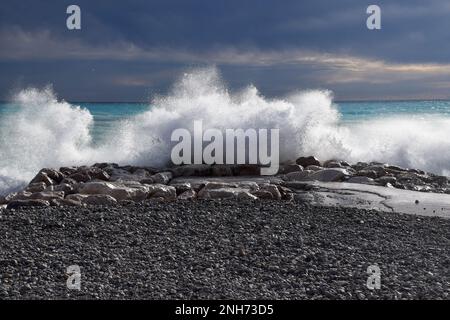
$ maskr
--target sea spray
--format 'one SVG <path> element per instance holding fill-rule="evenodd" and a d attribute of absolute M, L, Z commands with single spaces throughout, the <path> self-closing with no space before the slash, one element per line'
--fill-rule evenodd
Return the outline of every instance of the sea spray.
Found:
<path fill-rule="evenodd" d="M 171 134 L 176 128 L 190 128 L 195 121 L 202 120 L 204 129 L 249 128 L 259 129 L 274 128 L 280 129 L 279 147 L 280 161 L 291 160 L 300 155 L 314 155 L 321 159 L 340 158 L 351 162 L 362 161 L 381 161 L 408 167 L 425 169 L 436 173 L 449 175 L 450 169 L 450 118 L 434 116 L 413 119 L 406 115 L 350 123 L 341 122 L 341 116 L 333 102 L 331 92 L 318 90 L 295 92 L 283 98 L 269 99 L 262 96 L 252 84 L 238 93 L 229 93 L 216 68 L 206 68 L 187 73 L 181 76 L 167 95 L 155 97 L 149 105 L 148 111 L 115 124 L 115 128 L 106 136 L 102 137 L 100 144 L 92 144 L 93 117 L 87 110 L 57 99 L 50 87 L 43 90 L 27 89 L 20 92 L 13 99 L 17 107 L 16 111 L 0 119 L 0 193 L 6 193 L 28 182 L 38 170 L 44 167 L 54 167 L 85 164 L 90 165 L 96 162 L 115 162 L 121 164 L 164 166 L 169 163 L 172 145 L 170 140 Z"/>

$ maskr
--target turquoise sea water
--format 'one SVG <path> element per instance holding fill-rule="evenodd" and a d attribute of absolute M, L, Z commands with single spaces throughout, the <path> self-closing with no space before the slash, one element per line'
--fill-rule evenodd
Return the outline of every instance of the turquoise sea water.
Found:
<path fill-rule="evenodd" d="M 302 93 L 292 101 L 263 99 L 250 90 L 242 102 L 242 97 L 230 97 L 225 94 L 207 90 L 202 91 L 195 87 L 181 93 L 177 93 L 160 101 L 158 110 L 146 103 L 98 103 L 57 101 L 52 92 L 27 90 L 18 96 L 18 103 L 0 103 L 0 194 L 16 189 L 25 184 L 43 167 L 92 164 L 98 162 L 112 162 L 123 164 L 163 166 L 170 160 L 171 148 L 170 134 L 177 128 L 184 128 L 197 119 L 203 119 L 208 126 L 224 126 L 228 128 L 280 128 L 280 161 L 285 161 L 304 154 L 312 154 L 323 160 L 338 158 L 354 163 L 358 161 L 379 161 L 412 168 L 418 168 L 445 175 L 450 175 L 450 101 L 384 101 L 362 102 L 332 102 L 330 96 L 320 91 Z"/>
<path fill-rule="evenodd" d="M 430 100 L 426 101 L 380 101 L 348 102 L 334 102 L 340 114 L 342 123 L 355 123 L 366 120 L 375 119 L 380 119 L 389 117 L 404 116 L 419 119 L 435 116 L 444 117 L 450 117 L 450 101 L 444 100 Z M 119 121 L 132 117 L 151 109 L 151 105 L 143 103 L 103 103 L 73 102 L 72 105 L 79 106 L 88 110 L 94 118 L 94 126 L 92 129 L 92 134 L 95 140 L 99 139 L 102 135 L 114 129 L 114 124 Z M 13 113 L 17 110 L 17 105 L 10 103 L 0 103 L 0 117 Z"/>

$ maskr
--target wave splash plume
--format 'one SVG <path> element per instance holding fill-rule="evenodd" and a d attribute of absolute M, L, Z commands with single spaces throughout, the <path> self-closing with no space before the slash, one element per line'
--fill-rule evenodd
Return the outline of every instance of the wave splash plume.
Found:
<path fill-rule="evenodd" d="M 168 95 L 155 97 L 150 103 L 148 111 L 117 123 L 117 127 L 97 144 L 92 143 L 92 128 L 95 120 L 88 110 L 58 99 L 50 87 L 42 90 L 30 88 L 15 94 L 14 101 L 18 108 L 15 112 L 0 118 L 0 195 L 25 185 L 41 168 L 75 165 L 90 165 L 96 162 L 113 162 L 124 164 L 163 166 L 170 160 L 171 143 L 170 138 L 172 131 L 178 128 L 193 129 L 193 120 L 203 120 L 203 128 L 233 129 L 242 128 L 280 129 L 280 161 L 296 159 L 299 155 L 314 155 L 323 160 L 334 158 L 355 162 L 360 161 L 379 161 L 409 167 L 419 168 L 446 175 L 450 174 L 450 119 L 436 116 L 419 119 L 413 119 L 403 116 L 366 120 L 349 124 L 341 121 L 341 116 L 333 102 L 331 92 L 322 90 L 298 91 L 283 98 L 269 99 L 262 96 L 253 85 L 237 93 L 230 93 L 215 68 L 206 68 L 183 74 Z"/>

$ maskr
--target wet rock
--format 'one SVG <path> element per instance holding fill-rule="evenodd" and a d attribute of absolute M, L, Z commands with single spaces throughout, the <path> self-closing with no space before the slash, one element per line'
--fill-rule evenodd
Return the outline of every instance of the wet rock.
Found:
<path fill-rule="evenodd" d="M 371 178 L 363 176 L 356 176 L 352 177 L 348 180 L 346 182 L 350 183 L 367 184 L 375 184 L 374 180 Z"/>
<path fill-rule="evenodd" d="M 281 194 L 277 186 L 272 184 L 262 184 L 264 185 L 260 185 L 260 190 L 269 192 L 272 196 L 272 199 L 278 200 L 281 199 Z"/>
<path fill-rule="evenodd" d="M 441 187 L 446 187 L 448 183 L 448 178 L 444 176 L 436 176 L 431 179 L 432 183 L 434 183 Z"/>
<path fill-rule="evenodd" d="M 240 188 L 247 189 L 251 191 L 256 191 L 260 189 L 260 187 L 256 182 L 252 181 L 241 181 L 237 183 L 237 187 Z"/>
<path fill-rule="evenodd" d="M 306 157 L 300 157 L 297 159 L 296 160 L 296 164 L 300 165 L 304 167 L 311 165 L 321 166 L 321 164 L 319 160 L 313 156 L 310 156 Z"/>
<path fill-rule="evenodd" d="M 42 182 L 46 184 L 46 186 L 53 185 L 54 183 L 54 182 L 45 172 L 41 171 L 31 180 L 30 184 L 40 183 Z"/>
<path fill-rule="evenodd" d="M 73 180 L 77 183 L 83 182 L 84 183 L 89 181 L 92 179 L 90 175 L 84 172 L 77 172 L 73 174 L 72 174 L 66 178 Z M 66 179 L 65 179 L 61 182 L 66 183 L 69 181 Z"/>
<path fill-rule="evenodd" d="M 135 182 L 134 187 L 124 185 L 119 183 L 103 182 L 89 182 L 91 183 L 86 183 L 80 186 L 78 192 L 80 194 L 100 194 L 109 195 L 118 201 L 129 200 L 137 201 L 141 201 L 147 198 L 149 194 L 149 190 L 148 187 Z"/>
<path fill-rule="evenodd" d="M 248 190 L 240 188 L 230 188 L 224 187 L 220 188 L 208 189 L 206 187 L 199 191 L 198 196 L 199 199 L 249 199 L 254 200 L 258 198 L 251 194 Z"/>
<path fill-rule="evenodd" d="M 161 172 L 151 176 L 151 180 L 152 179 L 154 183 L 163 184 L 168 184 L 172 178 L 173 176 L 172 172 L 168 171 L 164 172 Z"/>
<path fill-rule="evenodd" d="M 85 171 L 92 179 L 95 179 L 105 181 L 109 181 L 110 179 L 110 175 L 105 171 L 99 168 L 95 167 L 92 167 Z"/>
<path fill-rule="evenodd" d="M 149 198 L 161 198 L 165 200 L 175 200 L 177 196 L 176 191 L 176 190 L 173 186 L 169 186 L 161 184 L 156 184 L 152 185 L 149 185 Z"/>
<path fill-rule="evenodd" d="M 388 173 L 383 165 L 372 165 L 367 167 L 366 166 L 365 170 L 372 171 L 374 171 L 375 172 L 377 176 L 375 177 L 379 177 L 387 175 L 387 173 Z"/>
<path fill-rule="evenodd" d="M 206 183 L 203 189 L 208 190 L 218 189 L 227 188 L 237 188 L 239 184 L 235 183 L 220 182 L 212 181 L 211 181 Z"/>
<path fill-rule="evenodd" d="M 77 172 L 78 168 L 73 166 L 71 167 L 61 167 L 59 170 L 60 172 L 66 176 L 72 175 L 73 174 Z"/>
<path fill-rule="evenodd" d="M 379 176 L 378 175 L 375 171 L 371 170 L 362 169 L 362 170 L 356 172 L 356 175 L 359 176 L 363 176 L 368 177 L 374 179 L 375 179 Z"/>
<path fill-rule="evenodd" d="M 56 192 L 52 191 L 43 191 L 45 192 L 40 192 L 34 193 L 29 196 L 29 199 L 33 199 L 49 201 L 56 199 L 58 199 L 62 200 L 64 197 L 64 192 L 60 191 Z"/>
<path fill-rule="evenodd" d="M 377 178 L 375 181 L 381 185 L 386 186 L 389 182 L 392 185 L 396 183 L 397 182 L 397 178 L 393 176 L 384 176 Z"/>
<path fill-rule="evenodd" d="M 197 195 L 197 193 L 193 190 L 187 190 L 178 196 L 178 199 L 184 200 L 188 200 L 195 199 Z"/>
<path fill-rule="evenodd" d="M 347 166 L 345 166 L 340 162 L 342 161 L 334 160 L 327 160 L 329 161 L 325 161 L 322 166 L 325 168 L 344 168 Z"/>
<path fill-rule="evenodd" d="M 81 202 L 88 205 L 95 205 L 93 206 L 100 205 L 105 206 L 117 204 L 117 200 L 111 196 L 110 195 L 100 194 L 97 194 L 93 195 L 86 195 L 82 197 Z"/>
<path fill-rule="evenodd" d="M 270 192 L 266 190 L 256 190 L 258 191 L 253 191 L 250 193 L 260 199 L 268 199 L 273 200 L 274 198 L 273 194 Z M 281 196 L 280 197 L 281 199 Z"/>
<path fill-rule="evenodd" d="M 316 172 L 317 171 L 307 170 L 303 170 L 305 171 L 297 172 L 292 172 L 285 175 L 287 176 L 285 176 L 288 181 L 295 181 L 310 180 L 310 176 Z"/>
<path fill-rule="evenodd" d="M 74 185 L 69 184 L 65 183 L 61 183 L 61 184 L 54 186 L 53 187 L 53 191 L 61 191 L 65 193 L 63 194 L 69 195 L 67 194 L 75 193 L 75 189 Z"/>
<path fill-rule="evenodd" d="M 282 201 L 283 200 L 285 200 L 290 201 L 294 199 L 294 194 L 292 190 L 284 186 L 277 185 L 278 190 L 280 193 Z"/>
<path fill-rule="evenodd" d="M 304 170 L 304 169 L 301 165 L 295 164 L 285 164 L 280 167 L 279 174 L 286 174 L 294 172 L 300 172 Z"/>
<path fill-rule="evenodd" d="M 192 189 L 192 187 L 191 183 L 187 182 L 176 182 L 178 183 L 170 184 L 170 185 L 174 187 L 176 190 L 177 195 L 181 195 L 183 193 Z"/>
<path fill-rule="evenodd" d="M 29 184 L 25 191 L 33 193 L 35 192 L 39 192 L 44 191 L 47 187 L 46 183 L 44 182 L 36 182 L 38 183 L 33 183 Z"/>
<path fill-rule="evenodd" d="M 367 167 L 369 166 L 369 164 L 365 162 L 358 162 L 355 164 L 350 166 L 355 170 L 358 171 L 362 170 Z"/>
<path fill-rule="evenodd" d="M 323 167 L 314 165 L 310 165 L 306 167 L 306 170 L 315 171 L 319 171 L 323 169 Z"/>

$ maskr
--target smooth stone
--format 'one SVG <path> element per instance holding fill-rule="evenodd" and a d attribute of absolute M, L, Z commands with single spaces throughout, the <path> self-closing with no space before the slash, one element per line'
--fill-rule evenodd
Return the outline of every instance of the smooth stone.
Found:
<path fill-rule="evenodd" d="M 243 182 L 238 182 L 237 185 L 238 188 L 247 189 L 252 191 L 256 191 L 260 189 L 260 187 L 256 182 L 252 181 L 241 181 Z"/>
<path fill-rule="evenodd" d="M 286 179 L 290 181 L 299 181 L 310 180 L 310 176 L 316 172 L 317 171 L 307 170 L 303 170 L 305 171 L 297 172 L 292 172 L 285 175 Z"/>
<path fill-rule="evenodd" d="M 181 195 L 183 193 L 192 189 L 192 187 L 191 183 L 187 182 L 177 182 L 179 183 L 170 184 L 170 186 L 173 186 L 176 190 L 177 195 Z"/>
<path fill-rule="evenodd" d="M 163 184 L 168 184 L 173 177 L 173 176 L 172 172 L 168 171 L 164 172 L 162 172 L 152 175 L 151 178 L 152 179 L 154 183 Z"/>
<path fill-rule="evenodd" d="M 281 194 L 277 186 L 272 184 L 264 184 L 259 186 L 261 191 L 266 191 L 270 193 L 271 193 L 272 197 L 277 200 L 281 199 Z"/>
<path fill-rule="evenodd" d="M 96 194 L 94 195 L 86 195 L 82 198 L 81 202 L 88 205 L 113 205 L 117 204 L 117 200 L 111 196 L 110 195 L 100 194 Z"/>
<path fill-rule="evenodd" d="M 258 198 L 251 194 L 248 190 L 240 188 L 227 188 L 207 189 L 203 188 L 203 189 L 199 191 L 198 196 L 199 199 L 248 199 L 255 200 Z"/>
<path fill-rule="evenodd" d="M 111 196 L 118 201 L 126 200 L 141 201 L 147 198 L 149 194 L 149 186 L 145 186 L 135 182 L 135 187 L 131 187 L 123 185 L 123 184 L 107 182 L 91 182 L 80 185 L 78 192 L 80 194 L 103 194 Z"/>
<path fill-rule="evenodd" d="M 176 191 L 176 189 L 172 186 L 165 185 L 161 184 L 153 184 L 155 185 L 150 185 L 148 186 L 149 190 L 149 198 L 162 198 L 165 200 L 175 200 L 177 196 Z"/>
<path fill-rule="evenodd" d="M 341 164 L 341 162 L 337 160 L 327 160 L 321 165 L 325 168 L 341 168 L 345 167 Z"/>
<path fill-rule="evenodd" d="M 305 168 L 307 170 L 314 171 L 318 171 L 323 170 L 323 167 L 314 165 L 310 165 Z"/>
<path fill-rule="evenodd" d="M 374 179 L 375 179 L 379 176 L 378 175 L 375 171 L 371 170 L 361 169 L 363 170 L 357 171 L 356 175 L 359 176 L 363 176 L 368 177 Z"/>
<path fill-rule="evenodd" d="M 296 164 L 303 166 L 301 167 L 306 167 L 310 165 L 322 166 L 319 160 L 313 156 L 309 156 L 307 157 L 300 157 L 296 159 Z"/>
<path fill-rule="evenodd" d="M 295 164 L 286 164 L 281 166 L 278 173 L 281 174 L 286 174 L 294 172 L 299 172 L 304 170 L 304 169 L 301 165 Z"/>
<path fill-rule="evenodd" d="M 56 199 L 60 199 L 60 200 L 64 199 L 64 192 L 60 191 L 43 191 L 45 192 L 40 192 L 34 193 L 29 196 L 29 199 L 35 199 L 49 201 Z"/>

